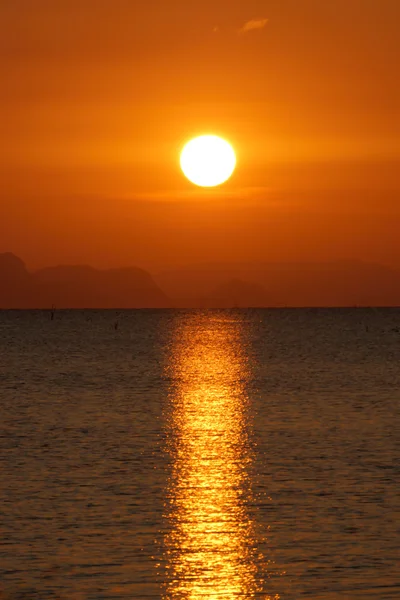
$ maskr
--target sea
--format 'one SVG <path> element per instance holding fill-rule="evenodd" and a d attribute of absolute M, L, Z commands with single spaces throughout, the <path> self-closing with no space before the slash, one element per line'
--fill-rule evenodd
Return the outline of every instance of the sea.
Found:
<path fill-rule="evenodd" d="M 0 311 L 0 598 L 4 600 L 63 599 L 74 600 L 149 599 L 160 600 L 241 599 L 390 600 L 400 598 L 400 309 L 351 308 L 347 309 L 285 309 L 74 311 Z"/>

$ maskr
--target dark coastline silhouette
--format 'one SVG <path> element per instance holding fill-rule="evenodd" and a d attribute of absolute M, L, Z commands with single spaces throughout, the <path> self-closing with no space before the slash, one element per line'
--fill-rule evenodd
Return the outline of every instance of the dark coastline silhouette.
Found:
<path fill-rule="evenodd" d="M 170 300 L 153 280 L 150 274 L 143 270 L 136 267 L 116 269 L 100 270 L 87 266 L 59 266 L 43 269 L 33 273 L 29 273 L 21 259 L 10 253 L 0 254 L 0 308 L 49 308 L 54 315 L 54 308 L 158 308 L 171 306 Z"/>
<path fill-rule="evenodd" d="M 55 309 L 70 308 L 114 308 L 118 309 L 141 308 L 237 308 L 297 306 L 361 306 L 400 306 L 400 271 L 385 266 L 354 261 L 339 261 L 328 263 L 253 263 L 231 264 L 218 263 L 190 265 L 158 273 L 153 276 L 145 270 L 137 267 L 118 268 L 101 270 L 85 265 L 66 265 L 50 267 L 30 273 L 22 260 L 14 254 L 7 252 L 0 255 L 0 308 L 45 308 L 52 311 L 53 319 Z"/>
<path fill-rule="evenodd" d="M 230 306 L 313 307 L 339 307 L 400 306 L 400 270 L 383 265 L 351 260 L 340 260 L 328 262 L 271 263 L 259 262 L 194 264 L 165 271 L 155 275 L 155 280 L 169 297 L 180 299 L 181 306 L 218 307 Z"/>

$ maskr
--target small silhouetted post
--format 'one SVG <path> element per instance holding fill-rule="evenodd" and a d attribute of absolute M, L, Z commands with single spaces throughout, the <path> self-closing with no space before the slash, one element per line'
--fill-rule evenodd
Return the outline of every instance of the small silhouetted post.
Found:
<path fill-rule="evenodd" d="M 56 308 L 54 304 L 53 304 L 51 308 L 51 314 L 50 316 L 52 322 L 54 320 L 55 312 Z"/>

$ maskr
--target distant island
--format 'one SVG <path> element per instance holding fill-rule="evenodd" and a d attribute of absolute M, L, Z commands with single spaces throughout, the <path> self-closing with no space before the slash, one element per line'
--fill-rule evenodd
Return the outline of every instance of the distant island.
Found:
<path fill-rule="evenodd" d="M 99 270 L 89 266 L 80 265 L 74 266 L 59 266 L 42 269 L 32 273 L 28 272 L 23 261 L 12 253 L 2 253 L 0 257 L 0 308 L 48 308 L 53 305 L 59 308 L 156 308 L 167 307 L 171 305 L 170 300 L 154 281 L 149 273 L 137 267 L 128 268 Z"/>
<path fill-rule="evenodd" d="M 100 270 L 86 265 L 61 265 L 30 272 L 21 258 L 10 252 L 0 254 L 0 309 L 19 308 L 112 308 L 118 309 L 141 308 L 208 308 L 306 306 L 400 306 L 400 271 L 383 266 L 355 261 L 339 261 L 328 263 L 252 263 L 227 264 L 221 263 L 189 265 L 152 274 L 138 267 L 117 268 Z"/>

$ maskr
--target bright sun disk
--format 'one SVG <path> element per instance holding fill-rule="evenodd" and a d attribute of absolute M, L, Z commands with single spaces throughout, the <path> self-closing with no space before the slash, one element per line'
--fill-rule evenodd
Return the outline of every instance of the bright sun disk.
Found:
<path fill-rule="evenodd" d="M 236 165 L 236 158 L 235 153 L 231 145 L 224 139 L 214 135 L 202 135 L 191 140 L 185 145 L 181 153 L 180 160 L 181 169 L 186 177 L 194 184 L 203 187 L 210 187 L 217 186 L 225 182 L 232 174 Z"/>

